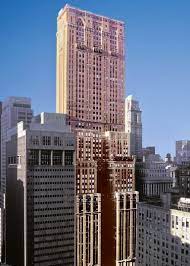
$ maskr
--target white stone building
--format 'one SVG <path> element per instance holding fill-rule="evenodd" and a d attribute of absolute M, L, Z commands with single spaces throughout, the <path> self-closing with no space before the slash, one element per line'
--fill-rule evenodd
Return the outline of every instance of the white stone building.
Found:
<path fill-rule="evenodd" d="M 186 206 L 186 208 L 183 207 L 176 203 L 174 205 L 170 199 L 170 195 L 165 195 L 165 199 L 160 200 L 162 201 L 142 202 L 138 203 L 137 218 L 137 266 L 162 266 L 174 265 L 177 266 L 189 266 L 190 258 L 190 212 L 185 209 L 190 207 L 189 202 L 180 199 Z"/>
<path fill-rule="evenodd" d="M 173 178 L 171 175 L 170 167 L 171 165 L 166 162 L 162 159 L 160 155 L 156 154 L 155 155 L 151 154 L 149 155 L 144 157 L 142 162 L 138 162 L 136 165 L 136 172 L 138 191 L 139 191 L 141 196 L 148 196 L 146 197 L 154 196 L 158 196 L 163 192 L 168 192 L 171 188 L 173 184 Z"/>
<path fill-rule="evenodd" d="M 141 156 L 142 150 L 142 127 L 141 114 L 142 112 L 139 106 L 139 102 L 138 101 L 134 99 L 132 95 L 129 95 L 125 100 L 125 132 L 129 134 L 130 139 L 129 144 L 130 155 L 134 155 Z"/>

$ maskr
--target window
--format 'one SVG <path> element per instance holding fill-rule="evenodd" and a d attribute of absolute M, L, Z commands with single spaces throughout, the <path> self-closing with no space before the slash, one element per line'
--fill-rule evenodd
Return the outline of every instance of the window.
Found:
<path fill-rule="evenodd" d="M 49 150 L 41 150 L 41 165 L 51 165 L 51 151 Z"/>
<path fill-rule="evenodd" d="M 71 150 L 66 150 L 65 153 L 65 165 L 73 165 L 73 153 L 75 153 Z"/>
<path fill-rule="evenodd" d="M 42 139 L 42 144 L 45 146 L 51 145 L 51 137 L 49 136 L 43 136 Z"/>
<path fill-rule="evenodd" d="M 32 166 L 39 165 L 39 150 L 31 149 L 33 150 L 29 150 L 28 155 L 28 162 L 29 166 Z"/>
<path fill-rule="evenodd" d="M 64 153 L 60 150 L 56 150 L 54 151 L 53 152 L 53 165 L 62 165 L 62 153 Z"/>

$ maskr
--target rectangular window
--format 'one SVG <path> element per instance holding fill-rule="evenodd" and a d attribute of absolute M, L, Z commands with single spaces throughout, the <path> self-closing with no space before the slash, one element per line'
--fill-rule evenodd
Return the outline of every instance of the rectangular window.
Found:
<path fill-rule="evenodd" d="M 71 150 L 66 150 L 65 153 L 65 165 L 73 165 L 73 153 L 75 153 Z"/>
<path fill-rule="evenodd" d="M 28 156 L 28 162 L 29 166 L 32 166 L 39 165 L 39 151 L 38 149 L 34 150 L 36 149 L 31 149 L 30 151 L 29 149 Z"/>
<path fill-rule="evenodd" d="M 51 151 L 49 150 L 41 150 L 41 165 L 51 165 Z"/>

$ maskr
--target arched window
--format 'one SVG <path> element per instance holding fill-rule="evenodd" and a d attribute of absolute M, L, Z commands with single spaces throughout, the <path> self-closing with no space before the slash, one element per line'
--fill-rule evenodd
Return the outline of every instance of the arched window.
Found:
<path fill-rule="evenodd" d="M 110 47 L 111 51 L 116 52 L 117 50 L 117 29 L 113 27 L 112 27 L 110 31 L 111 32 L 110 39 Z"/>
<path fill-rule="evenodd" d="M 77 37 L 77 42 L 80 43 L 84 43 L 85 37 L 84 25 L 81 19 L 78 19 L 77 24 L 77 33 L 76 31 Z"/>
<path fill-rule="evenodd" d="M 94 46 L 100 46 L 102 41 L 102 33 L 100 25 L 98 23 L 94 22 L 93 24 L 93 28 L 94 36 L 93 34 L 94 38 Z"/>

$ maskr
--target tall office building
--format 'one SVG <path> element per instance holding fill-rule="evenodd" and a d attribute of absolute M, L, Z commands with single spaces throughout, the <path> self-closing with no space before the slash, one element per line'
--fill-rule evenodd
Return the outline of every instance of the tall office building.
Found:
<path fill-rule="evenodd" d="M 136 195 L 135 188 L 135 158 L 128 157 L 129 153 L 128 146 L 128 134 L 124 132 L 125 124 L 124 74 L 125 62 L 124 55 L 124 23 L 119 21 L 78 9 L 66 5 L 59 13 L 57 21 L 57 79 L 56 108 L 58 113 L 65 113 L 70 124 L 76 135 L 76 174 L 77 212 L 76 217 L 78 234 L 76 246 L 77 256 L 77 266 L 95 265 L 100 266 L 133 265 L 135 258 L 135 242 L 132 238 L 136 232 L 135 220 L 130 215 L 136 215 L 136 206 L 129 203 L 129 193 Z M 117 205 L 117 193 L 126 194 L 118 210 Z M 133 206 L 135 211 L 126 211 L 122 206 L 127 206 L 128 210 Z M 128 235 L 130 224 L 134 224 L 131 228 L 133 234 Z M 123 244 L 123 239 L 127 239 L 127 243 Z M 120 221 L 118 215 L 124 217 Z M 139 198 L 134 196 L 136 202 Z M 126 220 L 125 227 L 122 222 Z M 92 226 L 96 226 L 96 231 Z M 121 222 L 116 223 L 117 219 Z"/>
<path fill-rule="evenodd" d="M 76 146 L 77 168 L 76 184 L 77 198 L 77 233 L 77 265 L 87 266 L 88 264 L 93 265 L 135 265 L 136 228 L 136 204 L 138 201 L 138 194 L 135 190 L 135 158 L 128 157 L 128 149 L 127 134 L 124 132 L 102 132 L 84 129 L 78 129 L 75 131 L 77 141 Z M 91 217 L 90 224 L 87 221 L 86 227 L 82 227 L 88 216 Z M 95 218 L 96 232 L 90 225 Z M 99 201 L 92 201 L 97 198 L 99 194 Z M 94 251 L 97 256 L 90 256 Z M 96 209 L 92 206 L 96 203 Z M 93 243 L 99 243 L 94 247 Z M 95 210 L 99 210 L 98 214 Z M 88 230 L 93 230 L 93 235 L 92 232 Z M 93 208 L 95 212 L 92 213 Z"/>
<path fill-rule="evenodd" d="M 101 131 L 124 131 L 124 62 L 124 23 L 120 21 L 115 20 L 78 9 L 66 5 L 59 13 L 57 21 L 57 84 L 56 109 L 58 113 L 66 113 L 69 117 L 69 121 L 72 127 L 76 127 L 94 129 Z"/>
<path fill-rule="evenodd" d="M 3 216 L 5 211 L 4 209 L 5 205 L 4 198 L 5 200 L 6 183 L 6 179 L 7 175 L 6 170 L 7 159 L 6 152 L 6 146 L 7 134 L 8 130 L 16 126 L 18 122 L 23 121 L 26 125 L 30 124 L 33 114 L 33 112 L 31 108 L 31 101 L 29 98 L 21 97 L 10 97 L 3 101 L 1 107 L 2 108 L 1 113 L 1 147 L 1 154 L 0 158 L 1 162 L 1 201 L 2 205 L 1 216 L 1 227 L 2 231 L 1 233 L 1 237 L 4 238 L 5 230 L 4 226 L 5 224 L 4 218 Z M 2 242 L 1 252 L 4 257 L 4 249 L 3 247 L 4 243 L 4 239 L 2 239 L 1 244 Z"/>
<path fill-rule="evenodd" d="M 125 132 L 126 132 L 130 135 L 130 139 L 129 144 L 130 154 L 133 155 L 141 156 L 142 154 L 142 129 L 141 112 L 142 112 L 139 106 L 139 102 L 138 101 L 134 99 L 132 95 L 129 95 L 125 100 Z"/>
<path fill-rule="evenodd" d="M 66 124 L 66 120 L 64 114 L 55 114 L 44 113 L 35 117 L 30 126 L 25 128 L 23 122 L 19 123 L 15 131 L 11 129 L 8 133 L 7 152 L 7 178 L 6 205 L 6 262 L 12 265 L 20 266 L 59 265 L 74 266 L 74 254 L 75 250 L 74 243 L 75 234 L 74 221 L 75 176 L 74 160 L 75 144 L 74 134 L 70 132 L 70 127 Z"/>
<path fill-rule="evenodd" d="M 5 193 L 6 189 L 6 145 L 7 131 L 12 128 L 16 126 L 18 122 L 23 121 L 26 125 L 30 124 L 33 114 L 33 112 L 31 108 L 31 101 L 29 98 L 21 97 L 8 97 L 2 104 L 1 126 L 1 188 L 3 193 Z"/>

